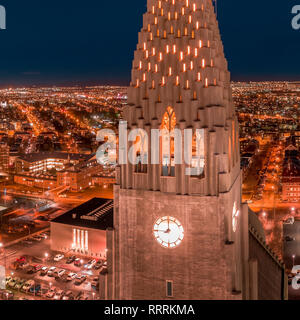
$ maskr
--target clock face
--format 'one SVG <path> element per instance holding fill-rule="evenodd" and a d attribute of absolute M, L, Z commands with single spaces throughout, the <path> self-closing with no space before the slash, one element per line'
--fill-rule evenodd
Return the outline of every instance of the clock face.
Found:
<path fill-rule="evenodd" d="M 167 216 L 157 220 L 154 226 L 154 235 L 156 239 L 160 244 L 162 246 L 166 248 L 174 248 L 178 246 L 182 241 L 184 237 L 184 230 L 180 222 L 175 218 L 168 216 Z"/>
<path fill-rule="evenodd" d="M 233 232 L 236 232 L 237 228 L 238 221 L 239 211 L 237 208 L 237 205 L 235 201 L 232 214 L 232 224 Z"/>

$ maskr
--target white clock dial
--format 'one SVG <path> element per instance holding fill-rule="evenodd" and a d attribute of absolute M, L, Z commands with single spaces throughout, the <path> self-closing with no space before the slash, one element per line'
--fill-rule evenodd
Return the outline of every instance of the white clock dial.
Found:
<path fill-rule="evenodd" d="M 168 248 L 174 248 L 178 246 L 182 241 L 184 237 L 184 230 L 180 222 L 175 218 L 168 216 L 161 218 L 157 220 L 154 226 L 154 235 L 156 239 L 163 247 Z"/>
<path fill-rule="evenodd" d="M 238 209 L 237 210 L 237 205 L 235 201 L 232 214 L 232 224 L 233 232 L 236 232 L 237 228 L 238 220 L 239 213 L 240 213 Z"/>

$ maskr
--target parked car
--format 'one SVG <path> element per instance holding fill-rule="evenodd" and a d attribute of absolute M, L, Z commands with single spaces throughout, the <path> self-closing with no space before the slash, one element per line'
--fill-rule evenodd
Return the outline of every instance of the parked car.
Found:
<path fill-rule="evenodd" d="M 94 288 L 96 291 L 99 287 L 99 277 L 94 277 L 92 280 L 91 284 L 92 288 Z"/>
<path fill-rule="evenodd" d="M 16 284 L 14 288 L 16 290 L 20 290 L 26 281 L 24 279 L 20 279 Z"/>
<path fill-rule="evenodd" d="M 34 295 L 38 295 L 37 294 L 41 289 L 41 285 L 39 284 L 35 284 L 37 285 L 33 286 L 29 289 L 29 293 Z"/>
<path fill-rule="evenodd" d="M 46 275 L 48 271 L 48 267 L 45 266 L 41 268 L 40 272 L 40 276 L 45 276 Z"/>
<path fill-rule="evenodd" d="M 42 265 L 36 265 L 34 266 L 35 272 L 39 272 L 43 267 Z"/>
<path fill-rule="evenodd" d="M 35 273 L 35 266 L 33 265 L 28 265 L 28 267 L 26 269 L 27 274 L 31 274 Z"/>
<path fill-rule="evenodd" d="M 72 290 L 71 292 L 70 290 L 66 292 L 63 297 L 62 300 L 74 300 L 74 296 Z"/>
<path fill-rule="evenodd" d="M 50 289 L 49 290 L 46 295 L 46 297 L 52 299 L 55 295 L 57 289 L 54 287 L 53 287 Z"/>
<path fill-rule="evenodd" d="M 16 262 L 23 263 L 27 261 L 27 260 L 25 256 L 21 256 L 21 257 L 16 259 Z"/>
<path fill-rule="evenodd" d="M 54 261 L 58 262 L 61 261 L 64 257 L 64 255 L 62 254 L 58 254 L 54 257 Z"/>
<path fill-rule="evenodd" d="M 82 264 L 81 259 L 77 258 L 76 260 L 75 258 L 74 264 L 75 266 L 80 267 Z"/>
<path fill-rule="evenodd" d="M 80 285 L 84 282 L 86 281 L 87 277 L 88 276 L 82 275 L 78 275 L 76 278 L 74 283 L 76 284 L 74 285 Z"/>
<path fill-rule="evenodd" d="M 8 287 L 12 289 L 13 288 L 14 288 L 16 284 L 20 281 L 20 278 L 14 278 L 8 283 Z"/>
<path fill-rule="evenodd" d="M 56 267 L 50 267 L 50 268 L 47 273 L 47 274 L 49 277 L 53 277 L 54 275 L 55 270 L 56 272 Z"/>
<path fill-rule="evenodd" d="M 97 261 L 98 260 L 93 259 L 95 260 L 90 260 L 85 266 L 85 268 L 90 270 L 91 269 L 96 265 Z"/>
<path fill-rule="evenodd" d="M 77 274 L 72 272 L 70 272 L 67 276 L 67 281 L 71 281 L 77 277 Z"/>
<path fill-rule="evenodd" d="M 58 290 L 57 290 L 53 298 L 55 300 L 61 300 L 62 299 L 64 295 L 64 291 L 60 289 Z"/>
<path fill-rule="evenodd" d="M 57 269 L 54 273 L 54 277 L 57 278 L 61 278 L 66 272 L 66 270 L 62 269 L 58 270 Z"/>
<path fill-rule="evenodd" d="M 33 280 L 28 280 L 23 286 L 21 289 L 22 292 L 29 292 L 30 288 L 34 286 L 35 285 L 35 281 Z"/>
<path fill-rule="evenodd" d="M 8 284 L 12 279 L 12 277 L 10 276 L 6 276 L 5 280 L 5 284 L 8 285 Z"/>
<path fill-rule="evenodd" d="M 66 262 L 67 264 L 71 264 L 72 263 L 76 260 L 76 256 L 73 255 L 73 256 L 68 257 L 67 261 Z"/>
<path fill-rule="evenodd" d="M 103 264 L 103 262 L 104 261 L 101 260 L 97 261 L 97 262 L 94 267 L 95 270 L 97 270 L 101 268 Z"/>

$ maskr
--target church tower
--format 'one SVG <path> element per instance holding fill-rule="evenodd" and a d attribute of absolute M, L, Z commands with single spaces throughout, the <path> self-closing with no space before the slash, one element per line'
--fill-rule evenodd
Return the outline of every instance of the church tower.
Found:
<path fill-rule="evenodd" d="M 247 289 L 245 271 L 248 259 L 248 210 L 241 203 L 241 183 L 238 128 L 230 87 L 230 78 L 212 0 L 148 0 L 147 8 L 134 57 L 131 82 L 128 94 L 128 104 L 122 117 L 127 121 L 127 131 L 129 138 L 120 136 L 126 147 L 120 152 L 127 155 L 132 151 L 134 161 L 122 162 L 118 168 L 117 181 L 114 192 L 114 230 L 109 232 L 108 241 L 108 299 L 245 299 Z M 183 150 L 190 131 L 191 138 L 190 163 L 185 161 L 183 151 L 176 158 L 175 146 L 180 141 Z M 153 148 L 154 132 L 160 129 L 159 148 Z M 135 128 L 143 132 L 135 139 L 130 139 L 130 134 Z M 144 135 L 148 135 L 148 144 L 141 144 Z"/>

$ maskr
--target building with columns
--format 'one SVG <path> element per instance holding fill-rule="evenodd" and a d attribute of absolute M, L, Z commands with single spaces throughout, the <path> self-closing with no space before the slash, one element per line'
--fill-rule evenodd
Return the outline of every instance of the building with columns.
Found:
<path fill-rule="evenodd" d="M 123 156 L 132 150 L 135 161 L 119 165 L 117 172 L 117 181 L 114 191 L 114 227 L 107 232 L 108 283 L 107 299 L 184 299 L 281 299 L 285 297 L 284 266 L 266 245 L 263 230 L 257 218 L 241 200 L 241 177 L 238 126 L 230 88 L 230 77 L 212 1 L 208 0 L 148 0 L 147 10 L 143 18 L 143 24 L 133 62 L 132 79 L 128 93 L 128 105 L 124 111 L 123 117 L 127 122 L 128 135 L 134 129 L 138 129 L 140 133 L 135 141 L 124 144 Z M 193 132 L 189 163 L 184 160 L 184 152 L 176 156 L 176 131 L 181 139 L 179 144 L 184 148 L 188 129 Z M 152 147 L 154 129 L 161 129 L 158 151 Z M 147 133 L 149 145 L 139 143 Z M 269 274 L 264 265 L 270 265 L 274 274 Z M 155 165 L 149 160 L 157 156 L 159 160 Z M 119 137 L 120 142 L 127 137 Z"/>

